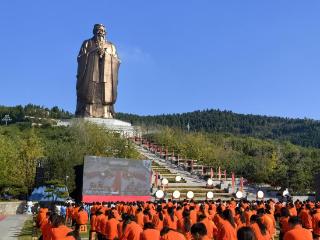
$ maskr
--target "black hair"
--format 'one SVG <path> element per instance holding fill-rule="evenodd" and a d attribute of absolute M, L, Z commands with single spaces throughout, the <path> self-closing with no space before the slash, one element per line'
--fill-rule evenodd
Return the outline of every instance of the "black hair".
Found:
<path fill-rule="evenodd" d="M 238 229 L 237 234 L 237 239 L 240 240 L 256 240 L 255 234 L 254 234 L 253 230 L 249 227 L 240 227 L 242 228 Z"/>
<path fill-rule="evenodd" d="M 235 224 L 234 220 L 233 215 L 230 209 L 227 209 L 223 211 L 223 218 L 226 220 L 235 228 Z"/>
<path fill-rule="evenodd" d="M 250 218 L 250 222 L 255 223 L 257 223 L 262 234 L 262 235 L 266 235 L 267 231 L 267 230 L 266 226 L 262 223 L 260 217 L 257 215 L 252 215 Z"/>
<path fill-rule="evenodd" d="M 163 213 L 162 210 L 163 212 L 162 207 L 160 204 L 157 208 L 157 212 L 160 220 L 163 221 Z"/>
<path fill-rule="evenodd" d="M 284 207 L 282 207 L 280 211 L 281 212 L 281 216 L 283 217 L 287 217 L 290 216 L 290 213 L 288 209 Z"/>
<path fill-rule="evenodd" d="M 240 207 L 236 207 L 235 212 L 240 216 L 239 220 L 240 218 L 241 223 L 246 223 L 246 219 L 244 213 Z"/>
<path fill-rule="evenodd" d="M 294 216 L 290 217 L 288 222 L 292 225 L 294 226 L 302 223 L 301 222 L 301 221 L 299 217 L 297 216 Z"/>
<path fill-rule="evenodd" d="M 190 211 L 186 210 L 184 210 L 182 214 L 183 217 L 184 229 L 185 232 L 189 232 L 191 228 L 190 213 Z"/>
<path fill-rule="evenodd" d="M 207 234 L 207 230 L 205 225 L 202 223 L 195 223 L 197 224 L 193 224 L 191 228 L 191 232 L 192 236 L 194 236 L 196 238 L 200 236 L 202 237 L 206 235 Z"/>
<path fill-rule="evenodd" d="M 144 229 L 143 227 L 144 230 L 149 229 L 155 229 L 155 225 L 154 224 L 150 222 L 146 222 L 144 225 Z"/>
<path fill-rule="evenodd" d="M 52 225 L 53 226 L 51 227 L 56 228 L 60 226 L 65 224 L 65 218 L 63 216 L 57 215 L 53 218 Z"/>
<path fill-rule="evenodd" d="M 174 211 L 173 207 L 169 207 L 167 211 L 167 212 L 169 215 L 172 221 L 174 221 Z"/>

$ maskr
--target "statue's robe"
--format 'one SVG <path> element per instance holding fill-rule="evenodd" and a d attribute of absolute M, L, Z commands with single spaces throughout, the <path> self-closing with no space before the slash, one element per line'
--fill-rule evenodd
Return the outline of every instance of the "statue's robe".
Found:
<path fill-rule="evenodd" d="M 112 116 L 114 115 L 114 105 L 117 98 L 118 72 L 120 62 L 117 55 L 115 47 L 111 42 L 104 42 L 104 54 L 101 58 L 98 53 L 98 48 L 93 38 L 83 42 L 83 43 L 78 56 L 77 89 L 77 104 L 76 115 L 79 116 L 101 117 Z M 109 110 L 109 114 L 105 112 Z"/>

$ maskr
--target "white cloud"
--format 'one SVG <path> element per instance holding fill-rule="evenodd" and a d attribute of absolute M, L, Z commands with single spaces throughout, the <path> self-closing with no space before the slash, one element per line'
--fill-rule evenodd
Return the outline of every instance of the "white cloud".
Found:
<path fill-rule="evenodd" d="M 145 52 L 142 48 L 135 46 L 136 47 L 122 46 L 120 47 L 118 47 L 118 54 L 123 64 L 124 62 L 139 63 L 152 63 L 153 61 L 152 57 L 151 56 L 148 52 Z"/>

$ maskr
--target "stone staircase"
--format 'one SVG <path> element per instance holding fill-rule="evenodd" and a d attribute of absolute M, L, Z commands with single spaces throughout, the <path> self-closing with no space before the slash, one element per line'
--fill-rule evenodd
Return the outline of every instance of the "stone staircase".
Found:
<path fill-rule="evenodd" d="M 152 165 L 153 175 L 152 184 L 153 182 L 153 196 L 158 189 L 164 190 L 165 194 L 165 199 L 173 199 L 172 195 L 174 191 L 178 190 L 180 193 L 180 200 L 186 199 L 188 190 L 194 192 L 194 200 L 206 200 L 206 195 L 209 191 L 213 192 L 213 200 L 221 199 L 222 200 L 229 200 L 232 196 L 232 194 L 227 192 L 227 189 L 222 189 L 216 186 L 207 187 L 205 180 L 198 177 L 198 175 L 193 174 L 183 169 L 178 167 L 173 163 L 162 158 L 151 152 L 147 149 L 140 145 L 136 145 L 136 149 L 145 157 L 153 161 Z M 161 180 L 165 178 L 169 181 L 168 185 L 164 186 L 161 185 Z M 178 183 L 176 180 L 176 176 L 180 176 L 181 179 Z M 159 186 L 156 186 L 156 175 L 158 176 L 157 185 Z"/>

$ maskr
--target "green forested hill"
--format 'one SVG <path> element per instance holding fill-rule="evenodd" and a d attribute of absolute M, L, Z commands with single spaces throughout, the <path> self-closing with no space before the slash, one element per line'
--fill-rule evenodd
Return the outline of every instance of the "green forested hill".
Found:
<path fill-rule="evenodd" d="M 277 117 L 273 117 L 254 115 L 237 114 L 230 111 L 210 110 L 204 110 L 178 114 L 173 114 L 150 116 L 141 116 L 132 114 L 120 113 L 117 114 L 117 118 L 126 121 L 128 121 L 136 125 L 153 126 L 159 125 L 173 127 L 186 130 L 189 122 L 190 132 L 201 131 L 212 133 L 230 133 L 236 135 L 252 136 L 253 137 L 263 139 L 273 139 L 289 141 L 295 144 L 307 147 L 310 146 L 320 148 L 320 121 L 308 119 L 294 119 Z"/>

